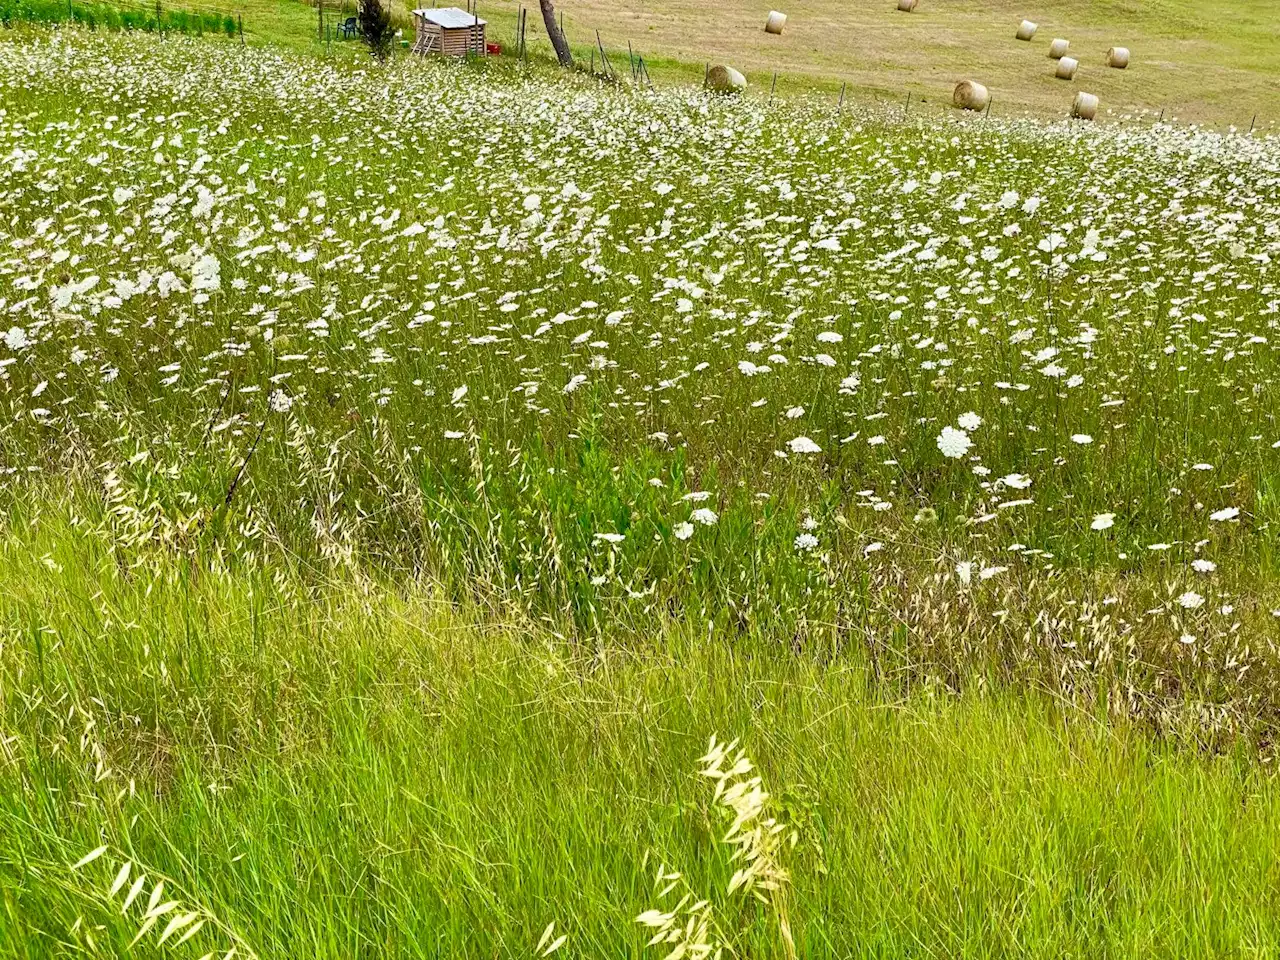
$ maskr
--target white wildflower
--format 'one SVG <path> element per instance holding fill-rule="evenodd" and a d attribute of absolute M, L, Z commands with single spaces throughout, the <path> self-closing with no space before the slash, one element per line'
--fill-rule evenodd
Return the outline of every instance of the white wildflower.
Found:
<path fill-rule="evenodd" d="M 965 431 L 948 426 L 943 428 L 936 441 L 937 447 L 943 455 L 949 458 L 962 458 L 973 445 Z"/>
<path fill-rule="evenodd" d="M 817 548 L 819 542 L 817 537 L 810 533 L 805 532 L 796 536 L 794 543 L 796 550 L 803 552 L 810 551 Z"/>
<path fill-rule="evenodd" d="M 1193 591 L 1186 591 L 1177 598 L 1178 604 L 1185 609 L 1191 610 L 1196 609 L 1203 605 L 1204 599 L 1202 595 Z"/>
<path fill-rule="evenodd" d="M 821 447 L 807 436 L 798 436 L 788 442 L 788 448 L 794 453 L 800 454 L 809 453 L 821 453 Z"/>
<path fill-rule="evenodd" d="M 27 336 L 26 332 L 22 327 L 12 326 L 4 335 L 4 341 L 6 346 L 11 350 L 18 351 L 30 345 L 30 341 Z"/>

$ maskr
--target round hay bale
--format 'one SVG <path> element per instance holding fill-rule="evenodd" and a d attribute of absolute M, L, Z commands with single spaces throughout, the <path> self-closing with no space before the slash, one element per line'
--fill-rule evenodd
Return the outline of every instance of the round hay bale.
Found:
<path fill-rule="evenodd" d="M 774 35 L 781 35 L 785 26 L 787 18 L 785 14 L 777 11 L 771 11 L 768 15 L 764 29 L 766 33 Z"/>
<path fill-rule="evenodd" d="M 1107 62 L 1110 67 L 1118 69 L 1125 69 L 1129 63 L 1130 55 L 1128 48 L 1122 47 L 1114 47 L 1109 49 L 1107 56 Z"/>
<path fill-rule="evenodd" d="M 917 4 L 917 0 L 898 0 L 897 9 L 902 12 L 913 12 L 916 8 Z"/>
<path fill-rule="evenodd" d="M 1053 59 L 1060 59 L 1066 55 L 1069 48 L 1069 41 L 1061 38 L 1055 38 L 1051 43 L 1049 50 L 1048 56 Z"/>
<path fill-rule="evenodd" d="M 1055 75 L 1057 79 L 1069 80 L 1073 79 L 1078 67 L 1078 61 L 1071 57 L 1062 57 L 1058 62 Z"/>
<path fill-rule="evenodd" d="M 714 65 L 707 71 L 706 86 L 712 91 L 723 94 L 738 94 L 747 88 L 747 81 L 744 75 L 734 68 L 724 65 Z"/>
<path fill-rule="evenodd" d="M 964 80 L 957 84 L 954 90 L 953 99 L 955 106 L 968 110 L 980 111 L 986 108 L 989 101 L 989 92 L 984 85 L 975 81 Z"/>
<path fill-rule="evenodd" d="M 1080 92 L 1076 95 L 1072 108 L 1071 117 L 1091 121 L 1095 119 L 1099 103 L 1098 97 L 1090 93 Z"/>
<path fill-rule="evenodd" d="M 1038 28 L 1037 24 L 1028 20 L 1023 20 L 1019 27 L 1016 35 L 1016 39 L 1029 42 L 1034 36 Z"/>

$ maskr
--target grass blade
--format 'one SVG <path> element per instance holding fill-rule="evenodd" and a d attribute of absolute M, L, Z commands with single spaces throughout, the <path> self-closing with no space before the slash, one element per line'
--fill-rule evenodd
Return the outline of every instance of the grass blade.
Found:
<path fill-rule="evenodd" d="M 109 890 L 108 896 L 113 899 L 128 880 L 132 865 L 131 861 L 126 861 L 122 866 L 116 876 Z"/>
<path fill-rule="evenodd" d="M 71 866 L 71 870 L 76 870 L 81 868 L 94 861 L 104 854 L 108 849 L 107 845 L 103 845 L 91 851 Z"/>

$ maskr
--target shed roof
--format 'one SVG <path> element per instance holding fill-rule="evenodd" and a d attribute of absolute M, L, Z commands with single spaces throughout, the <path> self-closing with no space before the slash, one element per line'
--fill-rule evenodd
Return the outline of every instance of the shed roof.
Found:
<path fill-rule="evenodd" d="M 417 9 L 412 12 L 416 15 L 445 29 L 464 28 L 487 25 L 485 21 L 457 7 L 429 9 Z"/>

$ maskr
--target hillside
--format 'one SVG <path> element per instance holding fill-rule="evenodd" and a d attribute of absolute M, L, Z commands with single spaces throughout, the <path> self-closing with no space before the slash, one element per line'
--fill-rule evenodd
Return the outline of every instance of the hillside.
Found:
<path fill-rule="evenodd" d="M 699 83 L 706 62 L 723 61 L 745 70 L 758 87 L 768 89 L 774 72 L 779 72 L 778 92 L 793 97 L 816 91 L 835 98 L 844 83 L 852 105 L 879 100 L 905 104 L 909 93 L 917 110 L 945 107 L 958 80 L 977 78 L 991 89 L 997 114 L 1065 117 L 1075 90 L 1086 89 L 1101 96 L 1106 120 L 1141 114 L 1246 131 L 1255 120 L 1259 129 L 1275 131 L 1280 121 L 1280 0 L 1239 3 L 1228 0 L 1158 0 L 1154 2 L 1051 0 L 1022 7 L 993 0 L 922 0 L 914 14 L 897 13 L 893 0 L 802 0 L 783 4 L 790 19 L 782 37 L 766 35 L 761 27 L 769 7 L 744 0 L 567 0 L 558 4 L 570 39 L 585 66 L 591 62 L 597 29 L 615 67 L 626 71 L 628 42 L 647 62 L 658 83 Z M 318 51 L 316 9 L 300 0 L 239 0 L 252 39 Z M 535 3 L 516 0 L 484 0 L 480 14 L 490 21 L 490 36 L 513 50 L 518 9 L 529 9 L 529 43 L 535 56 L 551 56 Z M 1067 37 L 1082 68 L 1071 84 L 1056 80 L 1046 53 L 1050 39 Z M 1124 72 L 1106 68 L 1105 51 L 1117 45 L 1130 47 L 1134 60 Z M 333 24 L 354 12 L 354 0 L 326 0 L 326 19 Z M 1031 44 L 1015 42 L 1013 34 L 1024 16 L 1037 21 L 1040 30 Z M 412 35 L 412 21 L 403 2 L 392 0 L 398 23 Z M 336 44 L 327 49 L 350 56 L 355 45 Z"/>
<path fill-rule="evenodd" d="M 815 94 L 835 100 L 843 89 L 851 110 L 879 102 L 934 115 L 949 108 L 953 88 L 960 79 L 979 80 L 991 90 L 996 115 L 1064 118 L 1076 91 L 1084 89 L 1101 97 L 1103 122 L 1158 118 L 1227 129 L 1275 131 L 1280 123 L 1280 0 L 1239 3 L 1226 0 L 1104 0 L 1047 0 L 1025 7 L 989 0 L 922 0 L 913 14 L 898 13 L 895 0 L 802 0 L 783 4 L 789 17 L 783 36 L 769 36 L 761 29 L 769 6 L 746 1 L 563 0 L 556 6 L 582 68 L 600 70 L 597 46 L 603 45 L 614 69 L 628 75 L 629 51 L 644 58 L 650 76 L 660 85 L 701 83 L 705 65 L 719 60 L 746 71 L 761 97 L 776 86 L 776 94 L 792 98 Z M 156 6 L 142 0 L 2 0 L 0 20 L 61 19 L 76 10 L 107 23 L 118 9 L 143 22 L 160 9 L 183 22 L 190 10 L 243 27 L 246 42 L 349 60 L 363 55 L 358 43 L 335 39 L 337 27 L 356 11 L 356 0 L 304 0 L 188 0 Z M 536 4 L 521 0 L 484 0 L 480 13 L 489 21 L 489 39 L 514 52 L 518 11 L 527 11 L 529 52 L 544 63 L 553 60 Z M 1056 81 L 1047 51 L 1053 37 L 1068 39 L 1081 68 L 1072 82 Z M 388 0 L 395 26 L 412 40 L 414 23 L 405 0 Z M 1132 50 L 1132 62 L 1123 72 L 1105 66 L 1105 51 L 1118 44 Z M 1032 43 L 1017 43 L 1013 34 L 1024 16 L 1040 26 Z"/>
<path fill-rule="evenodd" d="M 913 14 L 898 13 L 892 0 L 796 0 L 781 4 L 789 18 L 783 36 L 768 36 L 761 29 L 769 6 L 745 0 L 574 0 L 560 4 L 570 36 L 588 45 L 598 29 L 609 48 L 624 51 L 628 40 L 644 54 L 694 63 L 723 60 L 750 72 L 759 84 L 767 84 L 773 71 L 830 87 L 849 81 L 860 95 L 903 101 L 907 94 L 945 104 L 959 79 L 978 79 L 992 90 L 997 110 L 1009 115 L 1026 112 L 1065 117 L 1074 89 L 1090 89 L 1113 114 L 1145 112 L 1223 127 L 1247 129 L 1256 113 L 1262 126 L 1273 130 L 1280 120 L 1280 0 L 1157 0 L 1153 2 L 1054 0 L 1019 5 L 995 0 L 922 0 Z M 1068 38 L 1082 69 L 1073 84 L 1055 80 L 1046 52 L 1051 38 Z M 511 20 L 520 0 L 486 0 L 483 13 L 502 24 Z M 1105 68 L 1104 56 L 1112 45 L 1132 48 L 1134 60 L 1125 72 Z M 1016 43 L 1013 33 L 1024 16 L 1040 24 L 1032 44 Z"/>
<path fill-rule="evenodd" d="M 865 104 L 837 113 L 829 96 L 713 98 L 687 82 L 642 90 L 536 64 L 371 59 L 266 41 L 21 27 L 0 39 L 0 957 L 522 958 L 1260 957 L 1280 944 L 1280 784 L 1273 772 L 1280 711 L 1280 137 L 1198 130 L 1181 123 L 1046 122 Z"/>

